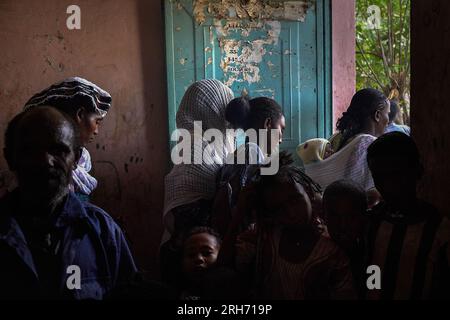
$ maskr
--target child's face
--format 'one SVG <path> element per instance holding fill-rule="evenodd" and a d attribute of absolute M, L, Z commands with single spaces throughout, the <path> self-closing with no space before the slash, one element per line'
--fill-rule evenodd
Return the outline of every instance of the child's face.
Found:
<path fill-rule="evenodd" d="M 326 218 L 328 231 L 332 239 L 345 248 L 349 248 L 361 235 L 363 230 L 364 220 L 363 212 L 361 212 L 361 206 L 349 197 L 341 196 L 337 196 L 327 200 L 324 204 L 325 216 Z"/>
<path fill-rule="evenodd" d="M 283 225 L 292 225 L 303 226 L 309 223 L 312 213 L 311 202 L 304 188 L 299 183 L 292 183 L 284 182 L 282 183 L 278 183 L 265 191 L 263 201 L 264 208 L 268 215 L 274 218 L 275 221 Z"/>
<path fill-rule="evenodd" d="M 183 258 L 183 270 L 184 274 L 191 278 L 195 278 L 202 275 L 203 272 L 215 264 L 219 252 L 220 246 L 215 236 L 207 233 L 199 233 L 193 235 L 187 239 L 184 245 Z"/>
<path fill-rule="evenodd" d="M 371 160 L 370 167 L 376 189 L 378 190 L 385 201 L 394 207 L 407 205 L 416 196 L 416 185 L 418 178 L 418 168 L 411 164 L 411 162 L 407 159 L 399 157 L 391 157 L 385 156 Z"/>

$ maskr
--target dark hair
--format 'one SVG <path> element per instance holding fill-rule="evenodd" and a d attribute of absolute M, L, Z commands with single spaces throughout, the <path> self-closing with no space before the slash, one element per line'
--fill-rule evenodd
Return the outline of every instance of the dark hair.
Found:
<path fill-rule="evenodd" d="M 400 110 L 399 109 L 398 103 L 394 100 L 390 100 L 390 106 L 389 119 L 389 123 L 393 122 L 397 116 Z"/>
<path fill-rule="evenodd" d="M 234 128 L 239 128 L 244 130 L 244 131 L 250 128 L 258 129 L 268 117 L 273 122 L 278 121 L 283 115 L 281 106 L 273 99 L 265 97 L 259 97 L 251 99 L 248 97 L 239 97 L 230 101 L 227 106 L 225 112 L 225 119 L 232 124 Z"/>
<path fill-rule="evenodd" d="M 5 155 L 8 161 L 11 160 L 11 156 L 13 155 L 15 146 L 15 139 L 17 135 L 17 131 L 22 119 L 28 114 L 34 112 L 39 112 L 44 109 L 38 108 L 40 109 L 28 109 L 17 114 L 8 124 L 5 133 Z M 73 149 L 72 151 L 76 154 L 78 150 L 82 147 L 80 131 L 78 126 L 72 118 L 65 113 L 52 108 L 51 110 L 54 110 L 63 116 L 64 119 L 69 123 L 72 128 L 73 132 Z"/>
<path fill-rule="evenodd" d="M 4 143 L 5 155 L 8 159 L 13 153 L 14 145 L 14 142 L 16 135 L 17 128 L 21 120 L 27 112 L 28 111 L 24 111 L 19 113 L 15 116 L 13 118 L 7 125 L 7 126 L 4 137 L 5 142 Z"/>
<path fill-rule="evenodd" d="M 350 199 L 360 207 L 361 211 L 365 211 L 367 208 L 367 194 L 361 186 L 355 182 L 351 180 L 338 180 L 329 185 L 325 190 L 323 196 L 323 201 L 324 207 L 328 202 L 341 197 L 350 197 Z"/>
<path fill-rule="evenodd" d="M 373 116 L 376 111 L 388 105 L 388 99 L 383 93 L 375 89 L 370 88 L 366 88 L 355 93 L 347 110 L 337 122 L 337 129 L 342 135 L 342 139 L 338 149 L 345 145 L 348 140 L 357 134 L 361 133 L 368 120 Z"/>
<path fill-rule="evenodd" d="M 367 159 L 369 167 L 373 166 L 373 160 L 378 157 L 382 156 L 393 157 L 401 157 L 405 159 L 405 161 L 417 166 L 421 167 L 420 156 L 419 152 L 415 143 L 413 139 L 407 135 L 403 133 L 399 132 L 391 132 L 381 136 L 377 139 L 368 147 L 367 154 Z"/>
<path fill-rule="evenodd" d="M 185 234 L 183 241 L 183 245 L 191 236 L 202 233 L 206 233 L 215 237 L 218 244 L 220 245 L 222 240 L 220 234 L 213 229 L 209 227 L 203 226 L 196 226 L 198 227 L 194 227 Z"/>

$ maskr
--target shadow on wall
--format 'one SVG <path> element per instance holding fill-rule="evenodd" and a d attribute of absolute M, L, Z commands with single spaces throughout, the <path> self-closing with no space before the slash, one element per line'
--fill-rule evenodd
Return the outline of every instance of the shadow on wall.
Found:
<path fill-rule="evenodd" d="M 159 245 L 163 230 L 162 223 L 162 217 L 164 193 L 164 177 L 169 169 L 170 154 L 169 149 L 167 93 L 166 69 L 165 54 L 163 1 L 137 0 L 137 10 L 138 14 L 142 65 L 142 78 L 144 90 L 143 95 L 144 100 L 145 132 L 146 140 L 152 143 L 146 147 L 150 149 L 151 159 L 147 159 L 146 164 L 158 178 L 150 182 L 152 186 L 151 192 L 156 193 L 151 196 L 153 206 L 145 219 L 146 227 L 144 236 L 149 237 L 148 247 L 146 246 L 139 251 L 149 256 L 143 259 L 150 269 L 149 277 L 159 277 Z M 155 111 L 155 106 L 160 109 Z"/>

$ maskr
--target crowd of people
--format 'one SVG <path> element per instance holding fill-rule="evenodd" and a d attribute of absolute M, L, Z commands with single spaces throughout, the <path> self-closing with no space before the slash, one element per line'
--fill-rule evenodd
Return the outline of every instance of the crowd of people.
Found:
<path fill-rule="evenodd" d="M 310 300 L 337 299 L 417 299 L 450 298 L 450 222 L 431 205 L 421 200 L 416 187 L 424 172 L 418 151 L 408 127 L 394 124 L 399 112 L 397 103 L 377 90 L 368 88 L 355 93 L 347 110 L 337 122 L 337 133 L 328 139 L 318 138 L 302 142 L 296 150 L 303 166 L 293 161 L 293 155 L 280 150 L 285 123 L 282 107 L 275 100 L 264 97 L 235 97 L 230 89 L 218 80 L 207 79 L 196 82 L 187 89 L 176 115 L 177 128 L 186 130 L 193 136 L 192 157 L 211 143 L 202 133 L 211 128 L 223 133 L 226 141 L 209 156 L 224 159 L 243 157 L 245 162 L 215 161 L 175 164 L 165 179 L 164 232 L 160 248 L 161 278 L 154 281 L 142 279 L 122 230 L 106 212 L 91 203 L 90 195 L 97 185 L 96 179 L 89 173 L 91 166 L 87 145 L 95 136 L 111 105 L 111 95 L 93 83 L 76 76 L 55 84 L 33 96 L 9 123 L 5 135 L 4 157 L 17 179 L 17 187 L 0 198 L 0 299 L 95 299 L 166 298 L 183 300 L 236 299 Z M 245 140 L 239 147 L 227 134 L 227 129 L 255 130 L 259 132 L 277 132 L 277 140 L 270 134 L 258 135 L 256 141 Z M 279 163 L 277 173 L 269 175 L 262 172 L 276 158 Z M 198 137 L 195 121 L 203 123 Z M 379 274 L 368 272 L 374 265 Z"/>

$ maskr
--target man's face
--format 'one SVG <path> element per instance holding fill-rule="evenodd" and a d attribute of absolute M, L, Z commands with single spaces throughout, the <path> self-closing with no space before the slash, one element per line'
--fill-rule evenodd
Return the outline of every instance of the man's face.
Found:
<path fill-rule="evenodd" d="M 14 165 L 14 169 L 16 172 L 21 190 L 33 195 L 38 199 L 46 200 L 50 201 L 59 195 L 65 193 L 71 178 L 71 174 L 75 163 L 76 157 L 73 150 L 74 136 L 73 130 L 69 123 L 63 119 L 52 119 L 48 121 L 42 121 L 28 117 L 27 119 L 23 119 L 17 130 L 13 157 Z"/>

